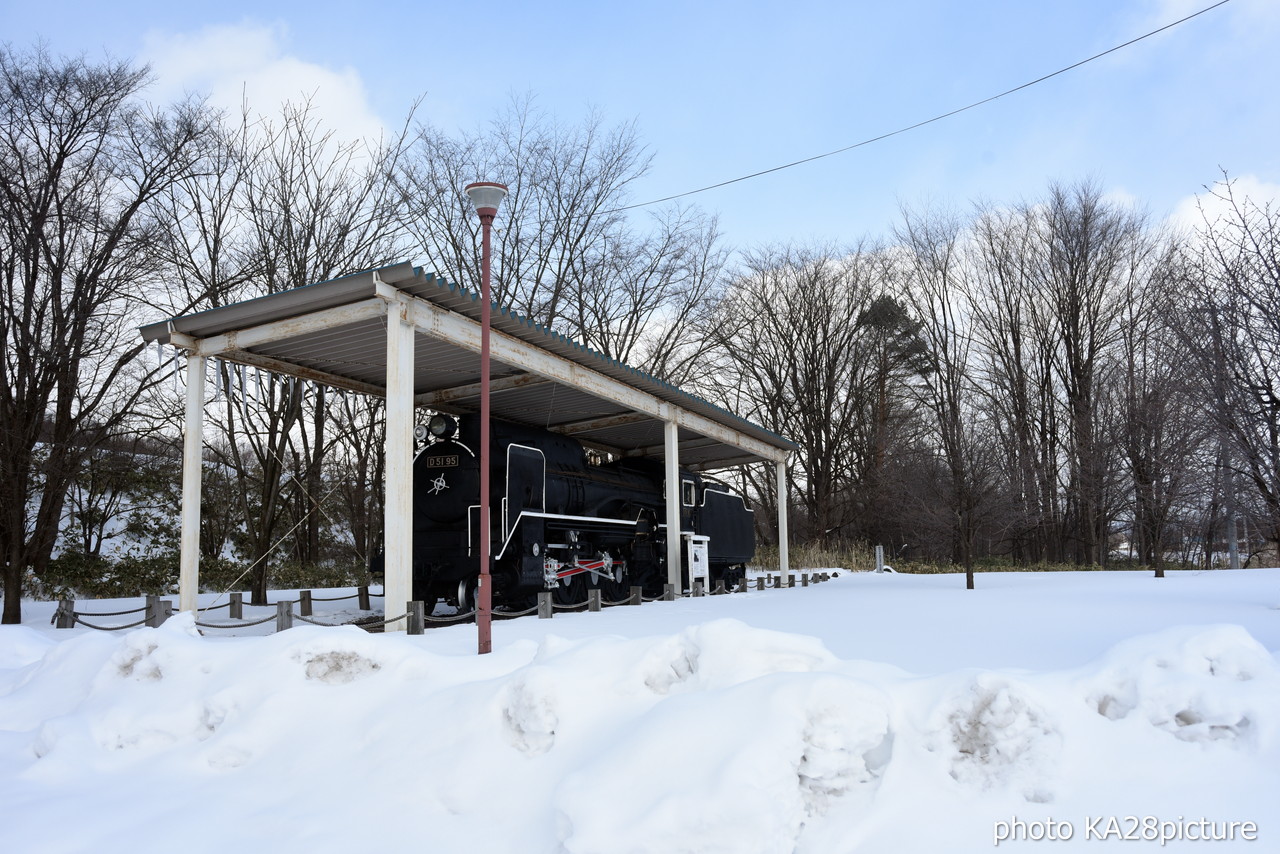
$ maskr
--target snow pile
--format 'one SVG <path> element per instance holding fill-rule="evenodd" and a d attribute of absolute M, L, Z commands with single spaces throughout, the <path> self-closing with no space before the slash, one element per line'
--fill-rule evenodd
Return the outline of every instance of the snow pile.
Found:
<path fill-rule="evenodd" d="M 329 852 L 415 846 L 431 851 L 603 852 L 989 851 L 996 821 L 1072 821 L 1076 837 L 1058 847 L 1097 847 L 1083 837 L 1089 817 L 1126 815 L 1251 820 L 1261 825 L 1255 850 L 1276 850 L 1280 833 L 1272 799 L 1280 787 L 1280 664 L 1248 631 L 1232 625 L 1173 628 L 1125 640 L 1089 665 L 1054 671 L 964 669 L 920 677 L 886 664 L 839 658 L 819 639 L 718 618 L 656 636 L 543 637 L 502 643 L 489 657 L 444 652 L 465 627 L 415 637 L 369 635 L 358 629 L 301 627 L 266 637 L 219 639 L 201 637 L 184 614 L 158 629 L 82 634 L 58 643 L 27 626 L 0 629 L 0 789 L 6 850 L 18 852 L 292 850 Z"/>

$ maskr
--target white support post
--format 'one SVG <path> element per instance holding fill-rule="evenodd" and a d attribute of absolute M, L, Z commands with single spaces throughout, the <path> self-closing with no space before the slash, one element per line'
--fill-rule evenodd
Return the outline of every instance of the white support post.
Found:
<path fill-rule="evenodd" d="M 384 513 L 385 597 L 386 619 L 394 618 L 399 605 L 412 599 L 412 483 L 414 364 L 415 333 L 405 304 L 398 300 L 388 304 L 387 329 L 386 417 L 386 464 Z M 384 631 L 403 631 L 407 627 L 401 621 L 386 626 Z"/>
<path fill-rule="evenodd" d="M 181 611 L 196 611 L 199 585 L 199 546 L 200 536 L 204 395 L 207 358 L 199 355 L 189 355 L 186 364 L 187 382 L 184 432 L 179 577 L 179 607 Z"/>
<path fill-rule="evenodd" d="M 682 590 L 681 563 L 681 547 L 682 543 L 680 519 L 681 486 L 679 472 L 678 427 L 675 421 L 668 420 L 665 424 L 665 451 L 664 456 L 666 491 L 667 560 L 667 583 L 673 587 L 677 594 Z"/>
<path fill-rule="evenodd" d="M 776 490 L 778 498 L 778 518 L 779 572 L 784 575 L 788 573 L 790 568 L 789 557 L 788 510 L 787 512 L 788 495 L 787 460 L 785 457 L 775 462 Z"/>

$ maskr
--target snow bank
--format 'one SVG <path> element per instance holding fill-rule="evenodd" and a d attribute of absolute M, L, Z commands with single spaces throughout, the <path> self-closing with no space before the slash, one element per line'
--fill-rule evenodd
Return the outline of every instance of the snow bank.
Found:
<path fill-rule="evenodd" d="M 301 627 L 263 638 L 209 639 L 180 616 L 159 629 L 80 635 L 58 644 L 23 626 L 0 630 L 0 802 L 8 852 L 347 850 L 414 847 L 432 851 L 603 852 L 990 851 L 995 821 L 1054 819 L 1074 823 L 1076 838 L 1057 847 L 1097 847 L 1084 839 L 1086 820 L 1096 815 L 1163 815 L 1258 821 L 1262 840 L 1246 850 L 1279 850 L 1280 828 L 1272 800 L 1279 787 L 1280 664 L 1238 625 L 1171 629 L 1126 640 L 1089 665 L 1058 671 L 961 670 L 921 677 L 885 665 L 839 658 L 814 637 L 751 627 L 735 619 L 716 619 L 660 636 L 517 639 L 485 657 L 434 652 L 431 637 L 374 636 L 357 629 Z"/>

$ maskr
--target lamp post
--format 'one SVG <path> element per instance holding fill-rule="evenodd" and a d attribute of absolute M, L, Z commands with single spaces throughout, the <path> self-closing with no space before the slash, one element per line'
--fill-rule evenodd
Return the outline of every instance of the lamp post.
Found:
<path fill-rule="evenodd" d="M 492 601 L 492 585 L 490 569 L 491 532 L 490 517 L 490 332 L 491 227 L 499 206 L 507 194 L 507 186 L 492 182 L 476 182 L 466 186 L 465 190 L 480 218 L 482 229 L 482 263 L 480 383 L 481 387 L 480 416 L 480 536 L 479 552 L 480 571 L 477 595 L 478 654 L 492 652 L 491 625 Z"/>

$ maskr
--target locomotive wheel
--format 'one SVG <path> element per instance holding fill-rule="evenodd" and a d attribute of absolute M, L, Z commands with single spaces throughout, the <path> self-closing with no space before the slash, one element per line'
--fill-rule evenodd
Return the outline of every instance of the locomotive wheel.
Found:
<path fill-rule="evenodd" d="M 564 606 L 581 604 L 587 600 L 587 587 L 585 579 L 586 573 L 580 573 L 569 579 L 568 584 L 557 584 L 553 591 L 553 603 Z"/>
<path fill-rule="evenodd" d="M 722 576 L 725 584 L 726 592 L 735 592 L 739 583 L 745 577 L 746 571 L 745 565 L 738 565 L 726 569 Z"/>
<path fill-rule="evenodd" d="M 476 581 L 465 579 L 459 582 L 457 591 L 458 613 L 465 613 L 476 608 Z"/>
<path fill-rule="evenodd" d="M 621 581 L 614 581 L 612 578 L 600 580 L 598 585 L 601 591 L 601 598 L 607 601 L 618 601 L 627 598 L 630 594 L 630 580 L 627 573 L 624 572 Z"/>

